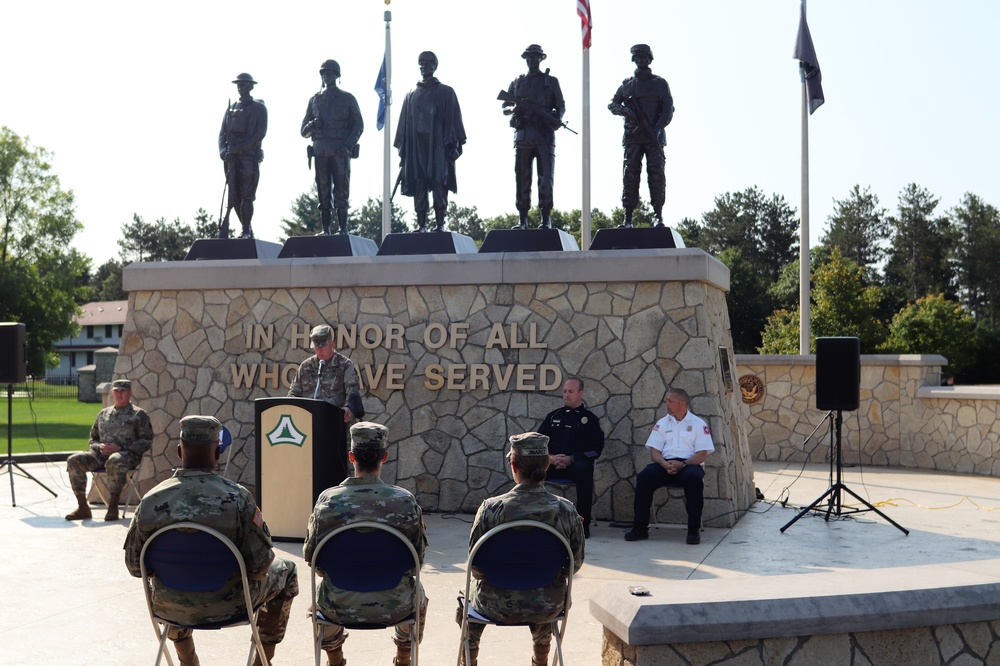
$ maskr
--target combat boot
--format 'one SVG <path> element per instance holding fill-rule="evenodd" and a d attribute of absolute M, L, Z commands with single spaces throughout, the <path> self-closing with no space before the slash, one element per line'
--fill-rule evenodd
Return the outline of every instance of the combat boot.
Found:
<path fill-rule="evenodd" d="M 478 662 L 478 656 L 479 648 L 470 648 L 469 655 L 470 653 L 470 660 L 468 664 L 465 663 L 465 652 L 463 647 L 460 658 L 460 662 L 461 666 L 477 666 Z"/>
<path fill-rule="evenodd" d="M 67 521 L 91 519 L 92 517 L 92 513 L 88 503 L 87 502 L 85 493 L 77 493 L 76 498 L 78 502 L 78 508 L 64 517 Z"/>
<path fill-rule="evenodd" d="M 541 222 L 538 227 L 540 229 L 551 229 L 550 210 L 541 210 Z"/>
<path fill-rule="evenodd" d="M 331 650 L 325 650 L 328 658 L 328 666 L 346 666 L 346 660 L 343 655 L 342 647 L 338 647 Z"/>
<path fill-rule="evenodd" d="M 348 235 L 347 227 L 348 211 L 346 208 L 338 208 L 337 211 L 339 227 L 339 233 L 342 235 Z"/>
<path fill-rule="evenodd" d="M 427 214 L 426 212 L 417 212 L 417 221 L 418 227 L 415 232 L 426 232 Z"/>
<path fill-rule="evenodd" d="M 411 666 L 411 647 L 408 642 L 404 645 L 397 644 L 397 654 L 393 661 L 394 666 Z"/>
<path fill-rule="evenodd" d="M 180 665 L 181 666 L 200 666 L 200 661 L 195 651 L 194 638 L 190 636 L 182 640 L 174 641 L 174 645 Z"/>
<path fill-rule="evenodd" d="M 267 659 L 267 663 L 270 664 L 271 660 L 274 656 L 276 644 L 270 643 L 264 643 L 263 646 L 264 655 Z M 262 661 L 259 651 L 255 656 L 253 666 L 263 666 L 263 659 Z"/>
<path fill-rule="evenodd" d="M 331 213 L 330 209 L 322 209 L 321 212 L 322 232 L 316 235 L 330 235 Z"/>
<path fill-rule="evenodd" d="M 619 228 L 633 228 L 633 209 L 625 209 L 625 216 L 623 224 L 619 225 Z"/>
<path fill-rule="evenodd" d="M 526 212 L 520 212 L 519 215 L 519 222 L 516 226 L 512 227 L 512 230 L 526 230 L 528 227 L 528 216 Z"/>
<path fill-rule="evenodd" d="M 547 666 L 548 655 L 549 651 L 549 644 L 544 645 L 534 645 L 533 649 L 532 666 Z"/>
<path fill-rule="evenodd" d="M 654 216 L 656 221 L 654 226 L 659 227 L 664 227 L 663 218 L 662 208 L 656 207 L 658 208 L 654 208 Z"/>
<path fill-rule="evenodd" d="M 444 232 L 445 218 L 445 210 L 435 210 L 436 232 Z"/>
<path fill-rule="evenodd" d="M 104 518 L 105 521 L 115 521 L 119 520 L 119 511 L 118 509 L 120 501 L 120 493 L 111 493 L 108 502 L 108 506 L 106 514 Z"/>

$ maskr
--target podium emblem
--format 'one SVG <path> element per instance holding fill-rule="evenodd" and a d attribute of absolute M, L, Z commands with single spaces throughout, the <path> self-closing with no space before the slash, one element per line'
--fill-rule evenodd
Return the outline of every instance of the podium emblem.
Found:
<path fill-rule="evenodd" d="M 297 428 L 291 416 L 287 414 L 283 414 L 280 418 L 275 428 L 266 434 L 266 439 L 272 447 L 281 444 L 291 444 L 300 447 L 305 443 L 306 435 Z"/>

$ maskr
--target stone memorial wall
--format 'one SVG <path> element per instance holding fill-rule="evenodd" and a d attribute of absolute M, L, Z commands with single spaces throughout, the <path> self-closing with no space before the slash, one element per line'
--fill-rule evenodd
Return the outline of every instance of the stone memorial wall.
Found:
<path fill-rule="evenodd" d="M 129 265 L 123 274 L 130 304 L 115 375 L 133 378 L 135 401 L 149 412 L 154 427 L 153 470 L 139 481 L 143 491 L 171 473 L 180 417 L 194 413 L 215 414 L 234 434 L 235 446 L 228 476 L 252 487 L 255 480 L 254 399 L 285 395 L 299 363 L 311 354 L 308 331 L 318 323 L 335 327 L 338 346 L 358 367 L 367 418 L 388 425 L 392 444 L 383 477 L 413 491 L 427 511 L 474 512 L 483 499 L 511 487 L 502 453 L 509 435 L 535 429 L 548 412 L 562 405 L 561 382 L 575 374 L 585 381 L 585 403 L 599 416 L 608 441 L 595 469 L 595 520 L 631 521 L 634 475 L 650 460 L 643 444 L 654 422 L 666 414 L 662 404 L 667 387 L 678 386 L 692 394 L 691 410 L 708 420 L 718 450 L 707 461 L 705 524 L 730 527 L 754 500 L 749 448 L 743 426 L 747 413 L 733 375 L 735 370 L 725 297 L 729 277 L 725 266 L 699 249 L 592 252 L 208 261 Z M 681 502 L 670 502 L 657 518 L 684 522 Z"/>

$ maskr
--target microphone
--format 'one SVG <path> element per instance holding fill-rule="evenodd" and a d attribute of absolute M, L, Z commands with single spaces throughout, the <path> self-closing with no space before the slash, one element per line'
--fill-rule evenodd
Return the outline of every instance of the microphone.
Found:
<path fill-rule="evenodd" d="M 321 380 L 321 374 L 326 361 L 320 360 L 318 365 L 317 378 L 316 385 L 314 391 L 313 399 L 317 398 Z"/>

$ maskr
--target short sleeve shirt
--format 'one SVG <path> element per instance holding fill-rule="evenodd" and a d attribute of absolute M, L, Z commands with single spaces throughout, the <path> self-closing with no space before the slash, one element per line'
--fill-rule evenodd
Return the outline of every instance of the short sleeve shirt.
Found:
<path fill-rule="evenodd" d="M 660 451 L 665 459 L 676 458 L 688 458 L 700 451 L 714 452 L 714 447 L 709 427 L 704 420 L 688 411 L 685 417 L 679 421 L 669 415 L 659 420 L 654 426 L 645 446 Z"/>

